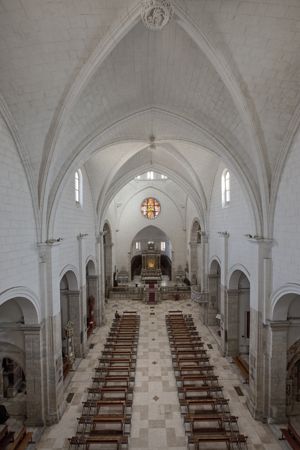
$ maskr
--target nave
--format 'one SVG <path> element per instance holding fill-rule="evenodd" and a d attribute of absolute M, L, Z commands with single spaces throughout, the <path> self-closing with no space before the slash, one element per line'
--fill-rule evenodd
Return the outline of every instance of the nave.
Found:
<path fill-rule="evenodd" d="M 242 384 L 242 378 L 233 364 L 227 359 L 220 356 L 216 340 L 207 327 L 203 326 L 198 318 L 199 314 L 197 305 L 188 301 L 165 301 L 154 306 L 147 305 L 139 302 L 127 300 L 109 300 L 106 311 L 106 325 L 96 330 L 90 341 L 90 349 L 85 359 L 81 361 L 71 380 L 65 394 L 68 401 L 66 410 L 59 424 L 47 428 L 37 447 L 40 450 L 60 450 L 69 448 L 69 438 L 76 433 L 77 425 L 77 419 L 82 413 L 82 403 L 87 399 L 87 388 L 91 385 L 91 381 L 95 374 L 95 369 L 98 365 L 98 359 L 102 351 L 116 311 L 120 314 L 127 310 L 135 310 L 140 317 L 140 330 L 138 344 L 136 372 L 134 388 L 131 426 L 128 449 L 168 450 L 182 450 L 187 449 L 187 439 L 178 399 L 178 391 L 175 379 L 166 324 L 166 316 L 170 310 L 181 310 L 187 314 L 191 314 L 210 358 L 210 362 L 214 367 L 214 374 L 219 377 L 219 384 L 224 387 L 224 397 L 229 399 L 230 413 L 238 417 L 239 433 L 248 436 L 247 444 L 248 450 L 271 450 L 286 448 L 284 443 L 276 440 L 269 427 L 253 419 L 246 406 L 247 386 Z M 239 396 L 234 387 L 239 387 L 244 395 Z M 201 449 L 206 447 L 201 444 Z"/>

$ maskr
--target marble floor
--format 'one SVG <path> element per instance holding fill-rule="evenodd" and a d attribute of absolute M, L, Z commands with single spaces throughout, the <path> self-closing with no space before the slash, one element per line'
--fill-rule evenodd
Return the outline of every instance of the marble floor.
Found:
<path fill-rule="evenodd" d="M 82 408 L 82 402 L 86 397 L 86 388 L 91 385 L 91 380 L 116 309 L 120 312 L 127 310 L 136 310 L 141 317 L 140 334 L 138 349 L 131 432 L 129 443 L 129 450 L 140 450 L 144 449 L 153 450 L 186 450 L 187 442 L 180 412 L 165 322 L 165 312 L 174 309 L 180 309 L 193 315 L 194 321 L 205 343 L 212 363 L 215 367 L 215 374 L 219 376 L 220 384 L 224 386 L 225 397 L 230 399 L 230 407 L 232 414 L 239 417 L 240 432 L 248 436 L 248 450 L 274 450 L 284 448 L 286 444 L 278 440 L 268 425 L 255 421 L 251 416 L 246 406 L 247 390 L 237 369 L 230 361 L 220 355 L 217 343 L 213 334 L 209 329 L 201 324 L 197 305 L 190 301 L 166 301 L 152 307 L 136 301 L 124 300 L 113 300 L 108 303 L 106 315 L 107 323 L 93 334 L 89 343 L 95 345 L 89 351 L 86 358 L 81 361 L 71 380 L 65 392 L 66 398 L 70 393 L 74 394 L 65 411 L 60 423 L 46 429 L 37 445 L 37 449 L 50 450 L 68 449 L 68 438 L 75 434 L 77 422 L 76 418 L 80 416 Z M 235 390 L 234 386 L 239 386 L 244 395 L 240 396 Z"/>

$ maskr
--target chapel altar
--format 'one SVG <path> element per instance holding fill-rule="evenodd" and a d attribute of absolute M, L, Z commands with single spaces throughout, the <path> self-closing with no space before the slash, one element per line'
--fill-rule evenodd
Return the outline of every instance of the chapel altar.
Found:
<path fill-rule="evenodd" d="M 149 284 L 156 283 L 160 282 L 162 278 L 162 273 L 160 265 L 160 260 L 161 252 L 155 249 L 155 244 L 149 241 L 147 249 L 143 251 L 142 256 L 142 261 L 141 280 L 145 283 Z"/>

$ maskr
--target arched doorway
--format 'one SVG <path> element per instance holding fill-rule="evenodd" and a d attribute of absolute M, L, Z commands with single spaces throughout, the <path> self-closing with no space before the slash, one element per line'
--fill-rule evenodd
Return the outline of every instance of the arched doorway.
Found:
<path fill-rule="evenodd" d="M 229 281 L 229 288 L 227 292 L 226 325 L 226 335 L 225 339 L 226 343 L 226 355 L 234 357 L 238 357 L 241 361 L 245 363 L 245 367 L 249 367 L 249 355 L 250 331 L 250 282 L 245 273 L 240 270 L 236 270 L 232 274 Z"/>
<path fill-rule="evenodd" d="M 25 422 L 29 425 L 36 426 L 42 426 L 44 422 L 42 392 L 42 368 L 43 360 L 41 350 L 41 333 L 37 309 L 32 301 L 20 295 L 2 302 L 0 297 L 0 315 L 1 319 L 0 332 L 0 403 L 4 405 L 10 415 L 22 417 Z"/>
<path fill-rule="evenodd" d="M 2 359 L 2 387 L 0 381 L 1 391 L 0 395 L 4 398 L 14 398 L 19 393 L 25 393 L 26 387 L 25 375 L 21 366 L 14 360 L 7 357 Z"/>
<path fill-rule="evenodd" d="M 103 238 L 104 260 L 104 272 L 105 294 L 105 298 L 109 297 L 108 296 L 109 290 L 112 286 L 112 236 L 110 226 L 106 222 L 103 228 Z"/>
<path fill-rule="evenodd" d="M 97 308 L 98 300 L 97 302 L 98 292 L 98 278 L 96 274 L 96 270 L 94 262 L 91 260 L 89 260 L 86 266 L 86 323 L 87 337 L 89 337 L 93 331 L 96 326 L 97 322 L 96 318 L 97 316 Z"/>
<path fill-rule="evenodd" d="M 286 402 L 287 410 L 287 416 L 292 416 L 300 414 L 300 339 L 290 346 L 287 352 L 287 386 L 286 390 L 287 396 Z"/>
<path fill-rule="evenodd" d="M 61 279 L 60 284 L 60 303 L 61 325 L 61 339 L 62 347 L 63 369 L 63 377 L 65 379 L 72 367 L 76 357 L 80 359 L 83 355 L 83 311 L 78 286 L 78 282 L 75 273 L 71 270 L 67 270 Z"/>
<path fill-rule="evenodd" d="M 272 302 L 273 308 L 272 315 L 272 319 L 269 323 L 269 382 L 268 391 L 269 395 L 268 400 L 268 416 L 273 422 L 282 423 L 286 421 L 288 416 L 300 415 L 300 339 L 299 341 L 300 332 L 299 317 L 300 319 L 300 289 L 298 284 L 294 286 L 296 292 L 289 292 L 291 285 L 282 287 L 278 292 L 274 294 Z"/>
<path fill-rule="evenodd" d="M 199 258 L 200 260 L 199 250 L 201 242 L 201 227 L 198 221 L 196 219 L 193 224 L 191 229 L 190 242 L 190 277 L 191 285 L 195 285 L 200 284 L 200 275 Z"/>
<path fill-rule="evenodd" d="M 286 401 L 287 409 L 287 416 L 293 416 L 300 415 L 300 337 L 300 327 L 299 323 L 300 315 L 300 295 L 294 295 L 289 304 L 287 315 L 287 321 L 289 325 L 287 336 L 287 389 L 286 387 L 287 397 Z"/>

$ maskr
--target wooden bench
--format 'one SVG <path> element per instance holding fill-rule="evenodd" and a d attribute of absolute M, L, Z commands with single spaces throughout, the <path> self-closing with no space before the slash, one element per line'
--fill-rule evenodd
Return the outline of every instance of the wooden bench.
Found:
<path fill-rule="evenodd" d="M 285 428 L 281 428 L 280 430 L 282 434 L 282 439 L 285 439 L 289 444 L 293 450 L 300 450 L 300 436 L 290 422 L 287 429 Z"/>
<path fill-rule="evenodd" d="M 99 363 L 99 367 L 103 365 L 104 367 L 108 366 L 119 365 L 123 364 L 125 366 L 135 368 L 136 366 L 136 357 L 134 357 L 134 360 L 132 357 L 124 358 L 113 358 L 109 356 L 105 356 L 98 359 Z"/>
<path fill-rule="evenodd" d="M 118 414 L 120 412 L 124 415 L 126 411 L 127 403 L 126 399 L 118 400 L 120 399 L 101 399 L 103 400 L 99 400 L 89 401 L 83 402 L 83 409 L 85 409 L 89 408 L 89 410 L 93 410 L 95 415 L 99 414 L 102 408 L 108 408 L 108 407 L 114 410 L 118 410 Z M 86 414 L 86 413 L 82 415 L 85 416 L 89 416 L 92 414 Z"/>
<path fill-rule="evenodd" d="M 198 415 L 190 415 L 185 418 L 185 425 L 187 425 L 191 428 L 189 429 L 186 428 L 186 432 L 190 434 L 190 433 L 195 434 L 212 434 L 221 433 L 228 434 L 226 429 L 220 417 L 215 416 L 211 415 L 202 415 L 204 416 Z M 198 424 L 198 426 L 195 425 Z"/>
<path fill-rule="evenodd" d="M 136 356 L 136 352 L 128 350 L 104 350 L 102 353 L 103 356 L 123 356 L 129 357 L 132 356 Z"/>
<path fill-rule="evenodd" d="M 189 371 L 198 370 L 203 371 L 208 370 L 212 370 L 215 368 L 211 364 L 207 364 L 209 363 L 209 359 L 208 358 L 204 358 L 201 360 L 197 359 L 196 363 L 194 364 L 193 365 L 193 361 L 188 361 L 184 360 L 184 361 L 179 360 L 179 361 L 174 360 L 173 363 L 173 368 L 175 372 L 178 372 L 184 370 Z"/>
<path fill-rule="evenodd" d="M 118 387 L 114 386 L 112 387 L 106 387 L 88 388 L 88 398 L 87 403 L 88 401 L 107 400 L 126 400 L 128 406 L 132 404 L 133 388 L 129 387 Z"/>
<path fill-rule="evenodd" d="M 136 353 L 133 353 L 129 351 L 107 351 L 103 352 L 103 358 L 107 357 L 113 360 L 116 359 L 125 359 L 123 360 L 130 358 L 131 360 L 132 361 L 136 363 L 136 357 L 137 357 Z"/>
<path fill-rule="evenodd" d="M 104 348 L 111 348 L 115 349 L 128 348 L 128 347 L 132 348 L 136 348 L 138 344 L 134 341 L 133 340 L 130 344 L 116 341 L 114 342 L 107 342 L 104 346 Z"/>
<path fill-rule="evenodd" d="M 203 399 L 180 399 L 180 406 L 185 408 L 185 411 L 189 414 L 198 414 L 202 415 L 214 413 L 224 415 L 230 414 L 229 406 L 229 400 L 222 398 L 215 399 L 211 398 Z"/>
<path fill-rule="evenodd" d="M 204 443 L 207 444 L 211 444 L 215 447 L 215 443 L 219 443 L 224 442 L 228 450 L 233 448 L 231 444 L 239 444 L 239 449 L 246 448 L 247 437 L 243 435 L 238 434 L 234 435 L 227 435 L 226 432 L 219 432 L 221 433 L 207 434 L 201 433 L 193 434 L 188 437 L 188 445 L 192 444 L 195 445 L 195 449 L 198 450 L 200 449 L 199 445 Z"/>
<path fill-rule="evenodd" d="M 223 386 L 218 385 L 216 386 L 189 386 L 179 387 L 178 390 L 179 395 L 181 393 L 185 395 L 189 393 L 194 393 L 209 392 L 210 394 L 214 392 L 221 393 L 222 395 L 223 391 Z"/>
<path fill-rule="evenodd" d="M 177 383 L 181 383 L 182 386 L 186 386 L 186 383 L 194 383 L 193 385 L 198 382 L 201 382 L 203 386 L 204 385 L 217 385 L 218 383 L 218 376 L 214 375 L 184 375 L 182 376 L 177 378 L 176 381 Z"/>
<path fill-rule="evenodd" d="M 205 344 L 201 341 L 197 343 L 190 342 L 188 343 L 180 343 L 175 342 L 171 344 L 170 343 L 171 351 L 176 351 L 180 349 L 189 349 L 196 350 L 200 347 L 202 348 L 204 345 Z"/>
<path fill-rule="evenodd" d="M 173 368 L 175 372 L 179 372 L 179 375 L 175 375 L 176 380 L 180 378 L 181 376 L 186 375 L 193 375 L 204 374 L 211 375 L 213 374 L 214 366 L 208 365 L 204 365 L 202 366 L 197 366 L 199 367 L 194 366 L 190 367 L 191 366 L 178 367 L 177 369 Z"/>
<path fill-rule="evenodd" d="M 69 439 L 69 448 L 75 450 L 79 449 L 90 450 L 98 450 L 102 445 L 111 444 L 116 444 L 116 449 L 121 450 L 123 444 L 128 445 L 128 436 L 113 436 L 105 435 L 101 436 L 97 435 L 99 436 L 95 436 L 81 437 L 75 436 Z"/>
<path fill-rule="evenodd" d="M 125 385 L 123 386 L 129 387 L 129 384 L 134 382 L 135 381 L 135 377 L 133 376 L 109 376 L 111 375 L 107 376 L 97 377 L 92 378 L 93 383 L 102 384 L 106 387 L 107 383 L 121 383 Z"/>
<path fill-rule="evenodd" d="M 31 432 L 27 432 L 25 427 L 24 426 L 17 432 L 19 433 L 14 433 L 13 440 L 13 441 L 9 443 L 6 447 L 6 450 L 25 450 L 30 442 L 32 441 L 32 434 Z"/>
<path fill-rule="evenodd" d="M 201 357 L 194 358 L 190 358 L 186 357 L 182 358 L 173 358 L 172 362 L 174 370 L 177 367 L 193 366 L 197 367 L 198 366 L 202 366 L 203 364 L 207 364 L 209 361 L 209 357 L 207 356 L 199 356 Z"/>
<path fill-rule="evenodd" d="M 207 351 L 204 349 L 197 349 L 199 350 L 189 351 L 184 350 L 182 351 L 180 350 L 176 352 L 177 353 L 171 355 L 173 360 L 178 360 L 176 361 L 190 359 L 193 357 L 196 361 L 197 358 L 200 358 L 207 355 Z"/>
<path fill-rule="evenodd" d="M 184 361 L 191 360 L 191 358 L 194 358 L 194 360 L 200 359 L 207 356 L 207 351 L 204 349 L 200 349 L 189 353 L 194 356 L 189 356 L 190 355 L 186 353 L 182 353 L 181 351 L 176 352 L 176 354 L 174 355 L 172 355 L 172 359 L 175 360 L 180 361 Z"/>

